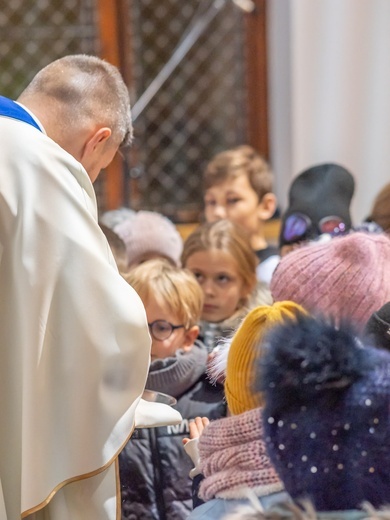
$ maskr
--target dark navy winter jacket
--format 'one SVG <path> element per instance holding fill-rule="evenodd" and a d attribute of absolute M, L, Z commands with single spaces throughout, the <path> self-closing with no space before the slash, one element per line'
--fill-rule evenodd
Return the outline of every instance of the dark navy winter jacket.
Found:
<path fill-rule="evenodd" d="M 192 510 L 192 498 L 191 494 L 192 482 L 188 474 L 194 465 L 184 450 L 182 439 L 189 436 L 189 420 L 199 416 L 205 416 L 212 420 L 226 416 L 226 407 L 223 396 L 223 387 L 219 385 L 213 386 L 203 375 L 193 386 L 177 399 L 176 409 L 181 413 L 183 420 L 179 425 L 146 429 L 137 429 L 119 456 L 122 509 L 122 520 L 185 520 Z"/>

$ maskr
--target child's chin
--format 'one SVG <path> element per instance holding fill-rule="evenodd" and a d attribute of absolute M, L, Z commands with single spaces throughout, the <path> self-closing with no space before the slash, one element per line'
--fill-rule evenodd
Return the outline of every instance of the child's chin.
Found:
<path fill-rule="evenodd" d="M 225 320 L 226 319 L 224 316 L 216 315 L 218 314 L 208 313 L 210 314 L 205 314 L 203 318 L 202 319 L 207 322 L 214 323 L 219 323 Z"/>

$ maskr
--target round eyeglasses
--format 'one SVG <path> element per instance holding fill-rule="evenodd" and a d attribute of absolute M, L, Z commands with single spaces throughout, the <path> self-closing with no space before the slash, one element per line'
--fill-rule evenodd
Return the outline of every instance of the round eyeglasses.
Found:
<path fill-rule="evenodd" d="M 340 217 L 336 216 L 328 216 L 321 219 L 318 223 L 318 229 L 315 229 L 311 220 L 308 216 L 302 213 L 297 212 L 291 214 L 286 218 L 282 234 L 284 241 L 288 244 L 303 240 L 312 236 L 318 236 L 325 233 L 329 234 L 333 236 L 345 233 L 347 229 L 347 227 Z"/>
<path fill-rule="evenodd" d="M 180 328 L 184 328 L 184 325 L 174 325 L 169 322 L 165 320 L 156 320 L 151 323 L 147 323 L 151 334 L 154 339 L 161 341 L 168 339 L 172 335 L 173 331 Z"/>

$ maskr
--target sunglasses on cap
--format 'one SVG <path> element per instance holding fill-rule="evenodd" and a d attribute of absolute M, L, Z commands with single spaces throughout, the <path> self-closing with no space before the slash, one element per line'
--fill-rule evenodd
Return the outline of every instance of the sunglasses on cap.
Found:
<path fill-rule="evenodd" d="M 294 243 L 309 238 L 313 238 L 323 234 L 329 234 L 333 236 L 339 235 L 345 233 L 347 227 L 340 217 L 336 216 L 329 216 L 322 218 L 316 227 L 307 215 L 297 212 L 289 215 L 285 221 L 282 233 L 283 240 L 285 244 Z"/>

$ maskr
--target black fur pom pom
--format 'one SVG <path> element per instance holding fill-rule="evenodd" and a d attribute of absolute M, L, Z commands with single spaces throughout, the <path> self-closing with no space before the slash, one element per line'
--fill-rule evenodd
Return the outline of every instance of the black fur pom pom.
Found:
<path fill-rule="evenodd" d="M 296 400 L 309 399 L 322 392 L 341 392 L 364 374 L 368 367 L 366 354 L 351 326 L 343 324 L 338 328 L 324 319 L 301 315 L 295 322 L 289 322 L 274 328 L 267 337 L 265 345 L 266 353 L 260 361 L 260 367 L 259 390 L 265 392 L 266 400 Z"/>

